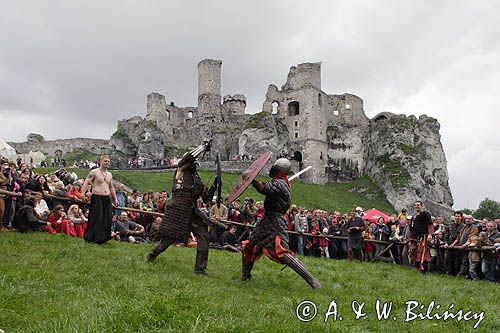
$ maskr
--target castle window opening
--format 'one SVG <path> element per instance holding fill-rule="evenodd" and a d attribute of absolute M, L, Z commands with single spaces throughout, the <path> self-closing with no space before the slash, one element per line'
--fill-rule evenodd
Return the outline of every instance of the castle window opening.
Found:
<path fill-rule="evenodd" d="M 345 107 L 347 109 L 351 109 L 351 105 L 350 104 L 346 104 Z"/>
<path fill-rule="evenodd" d="M 337 110 L 335 110 L 334 113 L 335 116 L 338 116 L 339 115 L 339 111 Z"/>
<path fill-rule="evenodd" d="M 273 115 L 278 114 L 278 111 L 279 103 L 275 101 L 272 104 L 272 113 Z"/>
<path fill-rule="evenodd" d="M 318 104 L 321 108 L 322 102 L 322 98 L 321 93 L 318 93 Z"/>
<path fill-rule="evenodd" d="M 187 127 L 191 127 L 192 123 L 191 119 L 189 117 L 187 120 L 186 118 L 185 125 Z"/>
<path fill-rule="evenodd" d="M 292 116 L 299 115 L 299 102 L 297 101 L 293 101 L 288 104 L 288 110 L 289 116 Z"/>
<path fill-rule="evenodd" d="M 321 151 L 320 154 L 320 160 L 323 160 L 323 155 Z"/>
<path fill-rule="evenodd" d="M 166 112 L 167 114 L 167 119 L 170 120 L 170 111 L 167 110 Z"/>
<path fill-rule="evenodd" d="M 294 134 L 295 139 L 296 138 L 298 138 L 298 134 L 296 131 Z"/>
<path fill-rule="evenodd" d="M 175 104 L 172 100 L 170 103 L 170 106 L 175 106 Z"/>
<path fill-rule="evenodd" d="M 295 121 L 295 127 L 299 126 L 298 125 L 298 121 Z"/>
<path fill-rule="evenodd" d="M 193 117 L 193 113 L 194 112 L 190 111 L 188 113 L 188 118 L 192 119 Z"/>

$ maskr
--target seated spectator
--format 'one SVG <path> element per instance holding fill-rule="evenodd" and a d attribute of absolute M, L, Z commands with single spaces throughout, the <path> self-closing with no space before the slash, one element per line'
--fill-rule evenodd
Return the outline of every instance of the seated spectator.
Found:
<path fill-rule="evenodd" d="M 57 232 L 51 227 L 51 223 L 41 220 L 38 215 L 34 209 L 35 205 L 35 198 L 30 196 L 25 198 L 25 203 L 16 214 L 17 227 L 18 231 L 23 232 L 46 232 L 54 234 Z"/>
<path fill-rule="evenodd" d="M 119 232 L 121 241 L 129 242 L 134 243 L 143 242 L 147 241 L 142 237 L 145 237 L 145 230 L 143 226 L 132 221 L 128 217 L 127 212 L 122 212 L 116 222 L 115 228 Z"/>
<path fill-rule="evenodd" d="M 68 210 L 68 214 L 67 215 L 69 219 L 72 223 L 75 229 L 76 235 L 79 238 L 83 238 L 84 233 L 87 225 L 87 218 L 83 215 L 81 210 L 78 205 L 74 204 L 73 203 Z"/>
<path fill-rule="evenodd" d="M 47 193 L 51 192 L 50 191 L 45 176 L 41 175 L 36 177 L 31 179 L 31 180 L 27 186 L 27 188 L 34 192 Z"/>
<path fill-rule="evenodd" d="M 223 232 L 220 238 L 220 243 L 223 249 L 234 252 L 240 252 L 240 250 L 237 246 L 237 240 L 236 233 L 237 229 L 236 226 L 232 225 L 227 230 Z"/>
<path fill-rule="evenodd" d="M 48 215 L 47 221 L 51 223 L 51 225 L 58 233 L 62 233 L 71 236 L 76 237 L 76 232 L 71 220 L 68 219 L 66 214 L 62 205 L 58 205 L 53 208 L 52 212 Z"/>
<path fill-rule="evenodd" d="M 51 194 L 57 197 L 63 198 L 67 198 L 67 194 L 68 194 L 67 190 L 66 190 L 63 182 L 61 181 L 57 181 L 55 187 L 56 187 L 54 191 Z M 68 208 L 69 204 L 67 200 L 66 200 L 54 198 L 52 200 L 53 207 L 54 206 L 62 205 L 65 210 Z"/>
<path fill-rule="evenodd" d="M 83 200 L 83 196 L 81 193 L 81 189 L 82 185 L 80 181 L 75 181 L 70 188 L 67 194 L 67 197 L 76 201 L 77 202 L 82 202 Z"/>
<path fill-rule="evenodd" d="M 148 237 L 151 241 L 155 242 L 159 241 L 158 236 L 159 228 L 161 224 L 162 220 L 162 218 L 160 217 L 156 217 L 153 224 L 151 226 L 150 233 L 149 231 Z"/>
<path fill-rule="evenodd" d="M 35 203 L 35 207 L 34 208 L 39 217 L 43 220 L 47 220 L 48 216 L 50 212 L 49 208 L 46 202 L 42 197 L 42 193 L 40 192 L 31 192 L 30 190 L 30 192 L 34 198 Z"/>

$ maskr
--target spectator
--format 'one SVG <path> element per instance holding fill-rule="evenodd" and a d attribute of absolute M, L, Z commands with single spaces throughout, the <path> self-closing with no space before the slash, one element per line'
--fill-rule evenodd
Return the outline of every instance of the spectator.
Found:
<path fill-rule="evenodd" d="M 237 240 L 236 235 L 237 227 L 233 225 L 228 228 L 229 229 L 223 232 L 220 238 L 220 243 L 223 249 L 234 252 L 241 252 L 239 248 L 237 246 Z"/>
<path fill-rule="evenodd" d="M 461 231 L 457 238 L 451 246 L 453 248 L 456 244 L 460 248 L 464 248 L 466 243 L 470 241 L 470 237 L 478 235 L 478 229 L 473 223 L 473 219 L 472 215 L 464 215 L 465 221 L 465 225 Z M 459 253 L 461 264 L 459 273 L 456 275 L 461 276 L 466 276 L 470 272 L 469 265 L 469 260 L 467 252 L 461 251 Z"/>
<path fill-rule="evenodd" d="M 68 198 L 72 199 L 77 202 L 83 202 L 83 197 L 81 193 L 81 191 L 82 183 L 79 181 L 74 181 L 67 194 Z"/>
<path fill-rule="evenodd" d="M 374 257 L 375 245 L 371 242 L 369 242 L 365 241 L 363 245 L 364 259 L 367 261 L 371 261 Z M 372 240 L 375 238 L 373 234 L 374 227 L 372 226 L 368 226 L 368 227 L 364 234 L 364 239 L 367 240 Z"/>
<path fill-rule="evenodd" d="M 328 235 L 328 228 L 326 227 L 324 227 L 322 231 L 322 235 L 325 236 L 318 239 L 320 240 L 320 244 L 319 242 L 321 257 L 324 258 L 330 258 L 329 251 L 329 246 L 330 238 L 329 240 L 326 236 Z"/>
<path fill-rule="evenodd" d="M 252 198 L 245 198 L 244 201 L 244 205 L 241 210 L 241 215 L 242 223 L 247 224 L 254 225 L 255 221 L 255 214 L 257 209 L 254 205 L 254 199 Z"/>
<path fill-rule="evenodd" d="M 304 249 L 306 238 L 303 234 L 308 232 L 308 227 L 307 218 L 304 211 L 305 211 L 305 206 L 301 205 L 297 214 L 295 215 L 294 220 L 294 231 L 299 233 L 300 235 L 297 236 L 297 250 L 298 254 L 303 255 L 304 255 Z"/>
<path fill-rule="evenodd" d="M 47 221 L 51 223 L 52 228 L 56 230 L 57 233 L 63 233 L 69 236 L 76 237 L 76 232 L 71 220 L 68 219 L 66 214 L 62 205 L 56 205 L 48 216 Z"/>
<path fill-rule="evenodd" d="M 126 212 L 122 212 L 116 222 L 116 230 L 118 230 L 120 235 L 120 240 L 122 241 L 134 243 L 141 242 L 147 241 L 143 238 L 145 234 L 145 230 L 143 226 L 134 222 L 129 220 L 128 216 Z"/>
<path fill-rule="evenodd" d="M 46 202 L 42 197 L 42 193 L 38 192 L 31 192 L 34 198 L 36 204 L 34 208 L 35 211 L 42 220 L 47 220 L 48 216 L 49 216 L 50 212 L 49 208 Z"/>
<path fill-rule="evenodd" d="M 445 246 L 451 246 L 459 236 L 459 235 L 464 227 L 463 218 L 463 213 L 460 211 L 456 211 L 452 217 L 450 225 L 445 230 Z M 461 262 L 461 252 L 451 249 L 445 252 L 445 266 L 447 274 L 453 275 L 457 275 L 460 270 Z"/>
<path fill-rule="evenodd" d="M 41 220 L 38 215 L 34 209 L 35 203 L 35 199 L 30 196 L 26 198 L 25 203 L 20 209 L 17 213 L 16 219 L 18 231 L 23 232 L 47 232 L 55 235 L 56 231 L 51 227 L 51 223 Z"/>
<path fill-rule="evenodd" d="M 85 216 L 83 215 L 81 210 L 78 205 L 74 204 L 69 207 L 67 216 L 73 225 L 75 229 L 76 236 L 79 238 L 83 238 L 84 233 L 87 225 L 87 220 Z"/>
<path fill-rule="evenodd" d="M 388 241 L 389 231 L 385 224 L 385 220 L 382 216 L 377 219 L 377 223 L 374 232 L 375 239 L 379 241 Z M 375 244 L 375 256 L 379 256 L 381 252 L 385 249 L 385 245 L 383 244 L 377 244 L 379 243 Z"/>
<path fill-rule="evenodd" d="M 363 244 L 362 231 L 364 231 L 364 225 L 361 217 L 357 214 L 355 210 L 351 210 L 351 214 L 346 226 L 349 235 L 348 242 L 348 258 L 351 262 L 355 258 L 363 262 L 363 250 L 362 252 Z"/>
<path fill-rule="evenodd" d="M 67 198 L 67 193 L 68 193 L 64 186 L 64 184 L 61 180 L 56 183 L 56 187 L 52 194 L 53 195 L 62 198 Z M 67 209 L 69 204 L 67 200 L 53 198 L 52 200 L 53 206 L 62 205 L 65 210 Z"/>
<path fill-rule="evenodd" d="M 479 251 L 470 250 L 467 255 L 469 263 L 469 275 L 472 280 L 479 280 L 477 273 L 477 268 L 479 267 L 481 260 L 481 252 Z M 468 240 L 463 246 L 465 248 L 469 248 L 473 249 L 481 247 L 481 242 L 477 235 L 471 235 Z"/>
<path fill-rule="evenodd" d="M 482 253 L 482 272 L 488 281 L 495 281 L 495 272 L 497 268 L 495 257 L 495 254 L 491 252 L 486 251 Z M 494 245 L 496 239 L 500 238 L 500 233 L 496 229 L 495 222 L 489 221 L 486 225 L 487 230 L 485 234 L 485 239 L 483 244 L 491 246 Z"/>

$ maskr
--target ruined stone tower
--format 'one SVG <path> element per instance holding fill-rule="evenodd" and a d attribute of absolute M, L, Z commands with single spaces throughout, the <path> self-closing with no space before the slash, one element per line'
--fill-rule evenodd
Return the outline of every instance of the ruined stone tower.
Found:
<path fill-rule="evenodd" d="M 279 91 L 275 85 L 269 86 L 263 107 L 263 111 L 273 113 L 285 123 L 288 129 L 289 137 L 289 156 L 299 162 L 300 167 L 305 166 L 312 166 L 313 170 L 302 177 L 315 183 L 326 183 L 325 170 L 327 159 L 328 147 L 326 139 L 326 123 L 324 113 L 323 99 L 327 96 L 321 90 L 321 63 L 305 63 L 291 67 L 286 82 Z"/>
<path fill-rule="evenodd" d="M 221 71 L 222 61 L 209 59 L 204 59 L 198 63 L 198 113 L 200 118 L 205 120 L 208 122 L 213 122 L 219 118 L 220 118 L 221 108 Z"/>

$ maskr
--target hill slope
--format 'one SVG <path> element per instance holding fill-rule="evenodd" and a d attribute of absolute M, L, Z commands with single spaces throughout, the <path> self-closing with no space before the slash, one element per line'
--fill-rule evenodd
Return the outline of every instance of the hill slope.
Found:
<path fill-rule="evenodd" d="M 427 305 L 432 299 L 446 309 L 453 303 L 457 309 L 484 311 L 486 316 L 476 332 L 499 331 L 500 325 L 499 285 L 485 282 L 474 282 L 442 275 L 421 275 L 414 269 L 382 263 L 373 264 L 322 259 L 306 258 L 305 263 L 322 283 L 323 289 L 311 290 L 304 281 L 288 268 L 282 271 L 278 265 L 264 258 L 256 263 L 253 280 L 245 283 L 239 280 L 241 260 L 240 254 L 210 250 L 208 277 L 193 275 L 195 249 L 171 248 L 151 265 L 145 262 L 145 256 L 152 246 L 113 242 L 99 246 L 61 235 L 34 234 L 0 233 L 0 328 L 8 332 L 268 332 L 366 332 L 379 331 L 392 332 L 413 331 L 470 332 L 476 321 L 426 321 L 417 320 L 405 323 L 405 301 L 416 300 Z M 311 322 L 300 322 L 296 317 L 296 306 L 304 300 L 315 301 L 319 314 Z M 391 315 L 388 320 L 376 321 L 375 304 L 377 299 L 386 302 L 394 302 Z M 336 301 L 342 320 L 324 322 L 324 315 L 332 299 Z M 355 320 L 350 304 L 355 300 L 365 303 L 366 319 Z"/>

